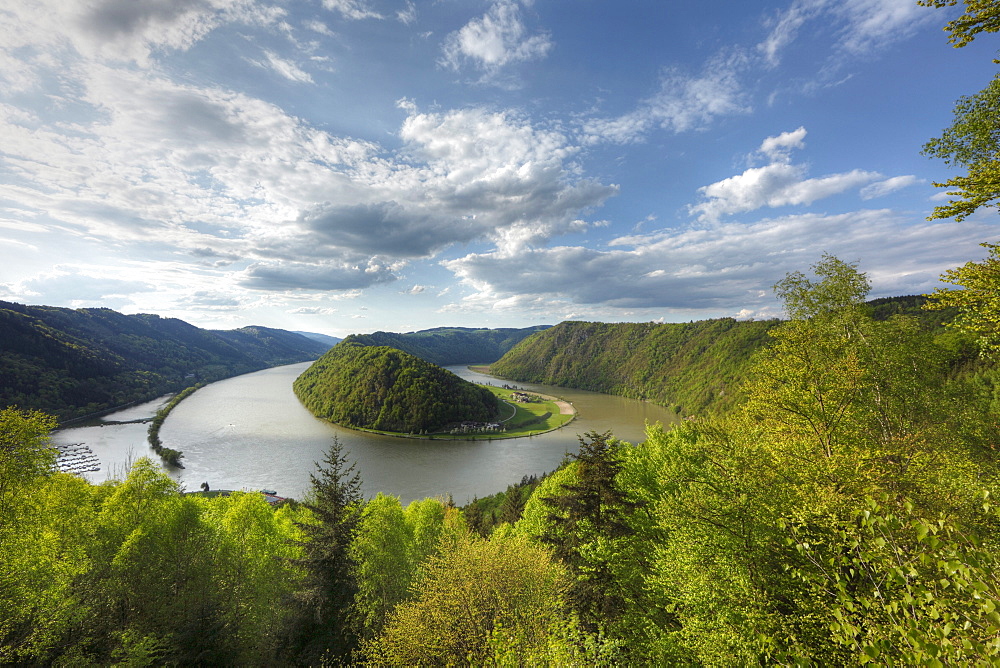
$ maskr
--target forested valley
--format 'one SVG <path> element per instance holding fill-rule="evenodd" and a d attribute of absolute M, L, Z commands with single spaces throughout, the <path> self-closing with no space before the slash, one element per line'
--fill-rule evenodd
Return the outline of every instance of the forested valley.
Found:
<path fill-rule="evenodd" d="M 1000 597 L 996 387 L 986 361 L 974 372 L 957 373 L 956 354 L 974 344 L 989 361 L 1000 339 L 993 289 L 941 291 L 929 306 L 956 309 L 947 336 L 904 314 L 876 320 L 865 273 L 828 255 L 813 267 L 814 276 L 793 272 L 775 286 L 789 319 L 768 325 L 769 343 L 753 355 L 736 404 L 729 410 L 694 415 L 669 428 L 650 424 L 644 443 L 620 443 L 613 434 L 583 433 L 579 451 L 543 480 L 526 479 L 502 496 L 458 508 L 448 499 L 426 499 L 404 506 L 392 495 L 361 499 L 357 475 L 335 441 L 306 498 L 272 507 L 257 493 L 187 494 L 148 460 L 140 460 L 124 479 L 93 486 L 75 476 L 49 472 L 53 454 L 45 440 L 53 418 L 11 408 L 0 412 L 0 647 L 0 662 L 33 664 L 412 665 L 632 665 L 865 664 L 988 665 L 1000 656 Z M 952 270 L 945 279 L 967 288 L 1000 265 L 995 246 L 989 260 Z"/>
<path fill-rule="evenodd" d="M 180 320 L 148 314 L 127 315 L 105 308 L 73 309 L 0 302 L 0 406 L 16 406 L 48 412 L 63 421 L 137 402 L 144 401 L 194 385 L 274 366 L 316 359 L 330 347 L 326 344 L 298 333 L 256 326 L 227 331 L 202 329 Z"/>

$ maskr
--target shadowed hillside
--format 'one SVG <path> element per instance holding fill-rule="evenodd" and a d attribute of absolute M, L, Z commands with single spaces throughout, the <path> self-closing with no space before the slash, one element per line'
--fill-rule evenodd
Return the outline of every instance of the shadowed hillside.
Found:
<path fill-rule="evenodd" d="M 126 315 L 106 308 L 73 309 L 0 302 L 0 405 L 43 410 L 64 420 L 142 400 L 147 400 L 201 382 L 207 382 L 276 365 L 306 361 L 316 358 L 329 348 L 322 343 L 291 332 L 255 326 L 226 331 L 203 330 L 184 321 L 147 314 Z"/>

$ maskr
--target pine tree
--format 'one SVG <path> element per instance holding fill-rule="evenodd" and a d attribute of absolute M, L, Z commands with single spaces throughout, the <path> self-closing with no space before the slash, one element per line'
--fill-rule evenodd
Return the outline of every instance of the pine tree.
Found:
<path fill-rule="evenodd" d="M 552 528 L 541 540 L 553 546 L 555 555 L 565 563 L 574 577 L 569 593 L 570 601 L 587 631 L 595 632 L 601 622 L 617 619 L 624 609 L 624 600 L 619 592 L 612 566 L 613 555 L 601 550 L 587 549 L 598 541 L 606 544 L 635 534 L 629 522 L 629 515 L 642 504 L 631 499 L 615 480 L 623 464 L 615 455 L 616 442 L 610 432 L 600 433 L 592 431 L 579 438 L 581 445 L 579 453 L 570 456 L 577 461 L 577 484 L 561 484 L 564 493 L 550 497 L 544 497 L 543 501 L 552 511 L 548 517 Z"/>
<path fill-rule="evenodd" d="M 290 648 L 301 663 L 309 665 L 349 662 L 358 642 L 359 628 L 354 602 L 358 590 L 356 566 L 351 556 L 350 547 L 358 528 L 362 507 L 361 482 L 353 463 L 349 465 L 336 436 L 316 474 L 311 475 L 311 494 L 304 504 L 312 513 L 315 521 L 298 524 L 307 539 L 301 543 L 302 555 L 295 563 L 306 572 L 302 585 L 294 596 L 298 613 L 290 631 Z"/>

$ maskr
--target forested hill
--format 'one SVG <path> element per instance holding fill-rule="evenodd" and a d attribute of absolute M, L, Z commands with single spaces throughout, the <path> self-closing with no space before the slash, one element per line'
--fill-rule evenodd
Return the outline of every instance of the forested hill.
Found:
<path fill-rule="evenodd" d="M 666 406 L 675 406 L 678 412 L 695 413 L 710 406 L 731 405 L 741 384 L 752 353 L 769 342 L 768 331 L 781 321 L 742 321 L 726 318 L 688 323 L 629 323 L 565 322 L 523 341 L 491 366 L 491 372 L 503 378 L 590 390 L 647 400 Z"/>
<path fill-rule="evenodd" d="M 465 421 L 486 422 L 496 419 L 498 408 L 496 397 L 488 390 L 473 384 L 438 366 L 407 353 L 388 346 L 366 346 L 346 340 L 330 350 L 306 370 L 293 384 L 296 395 L 314 415 L 345 426 L 403 433 L 436 432 L 450 423 Z"/>
<path fill-rule="evenodd" d="M 736 404 L 754 353 L 771 342 L 768 332 L 782 321 L 777 320 L 745 321 L 724 318 L 686 323 L 626 323 L 564 322 L 524 340 L 491 366 L 491 373 L 507 379 L 591 390 L 645 400 L 674 408 L 678 413 L 691 414 L 711 410 L 725 410 Z M 949 311 L 926 312 L 920 308 L 925 298 L 918 296 L 874 299 L 867 303 L 875 320 L 884 320 L 894 315 L 916 316 L 925 328 L 935 328 L 952 315 Z"/>
<path fill-rule="evenodd" d="M 126 315 L 106 308 L 74 309 L 43 306 L 30 306 L 0 301 L 0 407 L 14 406 L 45 411 L 63 420 L 162 395 L 201 382 L 207 382 L 276 365 L 316 359 L 329 348 L 322 343 L 287 331 L 254 326 L 225 331 L 204 330 L 184 321 L 147 314 Z"/>
<path fill-rule="evenodd" d="M 525 328 L 478 329 L 457 327 L 443 327 L 407 333 L 395 333 L 379 331 L 371 334 L 349 336 L 344 340 L 370 346 L 388 346 L 406 352 L 431 363 L 443 366 L 457 364 L 486 363 L 498 360 L 514 346 L 529 335 L 547 329 L 547 324 Z"/>

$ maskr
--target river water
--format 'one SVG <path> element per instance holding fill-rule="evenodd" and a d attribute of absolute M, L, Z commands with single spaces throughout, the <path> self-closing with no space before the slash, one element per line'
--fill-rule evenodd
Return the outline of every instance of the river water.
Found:
<path fill-rule="evenodd" d="M 415 499 L 450 494 L 458 505 L 500 491 L 527 475 L 544 473 L 555 468 L 568 452 L 576 452 L 580 433 L 611 430 L 617 438 L 634 443 L 644 440 L 645 421 L 669 423 L 677 419 L 671 411 L 648 403 L 586 391 L 519 383 L 524 389 L 560 397 L 574 404 L 579 414 L 573 422 L 559 430 L 531 437 L 490 441 L 415 440 L 364 433 L 336 426 L 313 417 L 294 396 L 291 382 L 310 365 L 304 362 L 265 370 L 209 384 L 180 403 L 165 421 L 159 433 L 164 446 L 182 451 L 184 468 L 170 471 L 189 490 L 196 490 L 206 481 L 212 489 L 274 489 L 279 495 L 301 498 L 310 487 L 310 476 L 333 440 L 338 438 L 349 461 L 356 462 L 365 498 L 380 491 L 400 497 L 404 504 Z M 145 440 L 147 424 L 72 428 L 55 433 L 55 443 L 87 443 L 102 462 L 102 471 L 86 475 L 94 483 L 122 473 L 138 456 L 154 456 Z M 105 417 L 109 420 L 135 419 L 144 411 L 152 415 L 164 399 Z M 469 370 L 464 366 L 447 367 L 467 380 L 497 384 L 504 382 Z"/>

